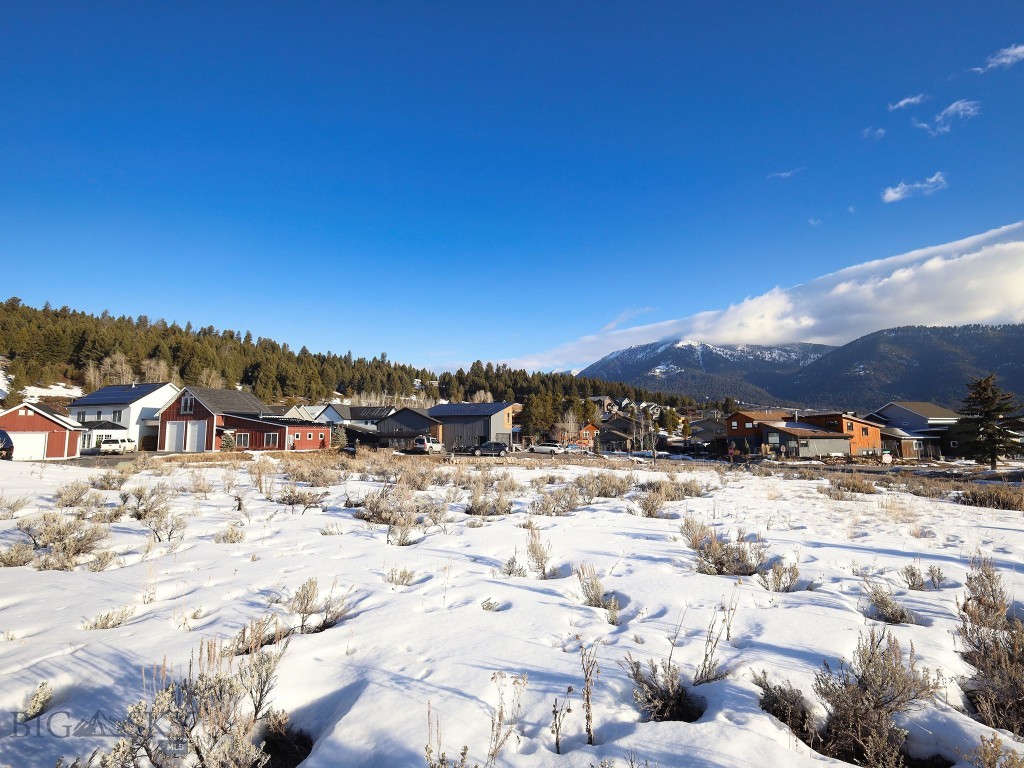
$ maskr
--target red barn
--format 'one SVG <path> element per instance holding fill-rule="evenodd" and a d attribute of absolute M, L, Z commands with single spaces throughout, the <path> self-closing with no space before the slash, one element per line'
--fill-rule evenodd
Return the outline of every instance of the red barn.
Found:
<path fill-rule="evenodd" d="M 23 403 L 0 413 L 0 431 L 6 432 L 13 447 L 13 460 L 49 460 L 75 458 L 80 455 L 80 435 L 85 429 L 74 420 L 41 403 Z"/>
<path fill-rule="evenodd" d="M 269 407 L 249 392 L 223 389 L 211 389 L 187 386 L 159 414 L 160 423 L 158 441 L 158 451 L 193 452 L 220 451 L 225 433 L 233 435 L 236 447 L 245 450 L 313 450 L 330 447 L 330 425 L 282 418 L 269 414 Z"/>

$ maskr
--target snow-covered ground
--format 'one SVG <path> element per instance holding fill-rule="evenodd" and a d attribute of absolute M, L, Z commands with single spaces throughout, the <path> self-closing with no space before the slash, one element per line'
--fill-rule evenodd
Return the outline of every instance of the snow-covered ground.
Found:
<path fill-rule="evenodd" d="M 978 550 L 994 558 L 1011 594 L 1023 587 L 1024 528 L 1020 513 L 975 508 L 888 491 L 837 502 L 817 491 L 824 481 L 767 477 L 673 464 L 678 480 L 696 480 L 709 488 L 704 496 L 665 504 L 666 518 L 640 518 L 631 499 L 598 499 L 561 517 L 530 517 L 550 549 L 556 577 L 504 576 L 501 569 L 514 553 L 525 566 L 530 503 L 594 467 L 477 464 L 442 469 L 469 478 L 482 466 L 520 482 L 510 516 L 480 519 L 462 513 L 468 491 L 449 505 L 454 521 L 417 530 L 410 546 L 387 544 L 385 527 L 367 525 L 343 504 L 381 487 L 357 474 L 330 486 L 326 509 L 293 512 L 260 493 L 248 469 L 176 469 L 170 475 L 141 470 L 124 487 L 173 485 L 175 508 L 189 519 L 181 542 L 148 544 L 149 532 L 128 515 L 109 526 L 118 561 L 105 570 L 43 571 L 26 566 L 0 570 L 0 765 L 52 767 L 59 756 L 73 757 L 113 746 L 112 736 L 74 734 L 81 721 L 119 717 L 143 694 L 143 669 L 166 663 L 181 672 L 204 638 L 230 639 L 250 620 L 270 614 L 296 624 L 285 604 L 309 577 L 348 596 L 348 618 L 325 632 L 291 637 L 272 700 L 316 740 L 305 766 L 424 766 L 428 702 L 441 725 L 443 747 L 452 757 L 464 744 L 483 765 L 502 672 L 508 698 L 513 675 L 527 675 L 518 727 L 496 765 L 589 767 L 609 758 L 622 767 L 630 750 L 653 766 L 799 766 L 838 762 L 816 755 L 761 709 L 751 674 L 761 669 L 804 690 L 823 714 L 810 689 L 822 661 L 850 658 L 860 635 L 875 626 L 863 594 L 866 575 L 889 585 L 918 621 L 890 628 L 906 651 L 912 642 L 920 664 L 943 673 L 941 694 L 905 721 L 913 752 L 956 759 L 990 731 L 966 716 L 958 678 L 970 671 L 955 651 L 956 607 L 972 555 Z M 735 606 L 731 629 L 716 651 L 727 678 L 696 688 L 708 707 L 696 723 L 643 722 L 620 660 L 673 658 L 688 679 L 702 660 L 709 623 Z M 720 533 L 760 534 L 772 556 L 799 565 L 801 589 L 790 593 L 767 592 L 755 579 L 700 575 L 679 523 L 687 516 L 707 522 Z M 55 490 L 101 472 L 67 465 L 0 462 L 0 504 L 26 498 L 15 519 L 0 521 L 0 549 L 24 539 L 16 520 L 52 510 Z M 583 606 L 573 566 L 589 562 L 621 606 L 619 625 L 609 624 L 605 610 Z M 601 672 L 593 694 L 596 746 L 585 744 L 580 647 L 596 645 Z M 907 591 L 897 573 L 908 564 L 940 567 L 947 578 L 939 590 Z M 14 720 L 42 680 L 56 692 L 48 712 L 24 725 Z M 572 685 L 571 709 L 562 726 L 562 755 L 557 757 L 551 727 L 552 702 Z M 124 605 L 135 612 L 121 627 L 85 631 L 83 622 Z M 246 535 L 240 543 L 218 543 L 213 536 L 239 524 Z M 206 497 L 187 491 L 198 471 L 215 487 Z M 392 568 L 414 572 L 408 587 L 387 582 Z M 225 481 L 246 495 L 246 514 L 239 514 Z M 645 467 L 631 471 L 635 482 L 666 477 Z M 442 500 L 453 486 L 435 486 L 417 495 Z M 118 504 L 118 491 L 97 491 L 109 509 Z"/>
<path fill-rule="evenodd" d="M 24 388 L 25 399 L 30 402 L 35 402 L 44 397 L 60 397 L 77 398 L 83 395 L 82 387 L 59 383 L 46 387 L 29 386 Z M 4 370 L 0 367 L 0 398 L 6 397 L 9 386 L 9 379 Z"/>

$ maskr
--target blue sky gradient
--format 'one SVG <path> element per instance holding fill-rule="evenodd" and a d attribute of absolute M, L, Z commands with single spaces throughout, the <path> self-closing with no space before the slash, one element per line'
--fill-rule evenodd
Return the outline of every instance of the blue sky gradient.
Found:
<path fill-rule="evenodd" d="M 437 369 L 481 358 L 573 366 L 572 339 L 714 310 L 858 264 L 982 233 L 1024 219 L 1024 47 L 1024 20 L 1019 3 L 605 3 L 381 3 L 366 4 L 7 3 L 0 26 L 0 226 L 1 294 L 23 300 L 244 330 L 315 350 L 377 355 Z M 921 93 L 920 103 L 889 109 Z"/>

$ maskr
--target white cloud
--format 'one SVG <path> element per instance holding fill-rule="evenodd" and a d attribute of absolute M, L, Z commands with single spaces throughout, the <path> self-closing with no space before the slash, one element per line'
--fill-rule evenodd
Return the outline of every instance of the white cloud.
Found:
<path fill-rule="evenodd" d="M 718 343 L 774 344 L 801 341 L 839 345 L 876 330 L 903 325 L 957 325 L 973 323 L 1024 323 L 1024 302 L 1019 301 L 1024 285 L 1024 221 L 976 236 L 850 267 L 791 288 L 776 288 L 720 310 L 704 312 L 684 318 L 586 336 L 541 353 L 509 362 L 530 369 L 575 368 L 587 365 L 617 349 L 667 339 L 687 338 Z"/>
<path fill-rule="evenodd" d="M 613 330 L 623 323 L 639 315 L 646 313 L 651 312 L 653 308 L 648 306 L 648 307 L 629 309 L 625 310 L 609 323 L 602 327 L 601 333 L 609 332 Z"/>
<path fill-rule="evenodd" d="M 822 220 L 814 217 L 808 218 L 808 224 L 813 227 L 819 226 L 822 222 Z"/>
<path fill-rule="evenodd" d="M 916 95 L 904 98 L 895 103 L 891 103 L 887 106 L 889 111 L 894 111 L 908 107 L 919 105 L 928 98 L 926 94 L 921 93 Z"/>
<path fill-rule="evenodd" d="M 787 179 L 804 170 L 804 167 L 800 167 L 791 170 L 769 174 L 766 178 L 770 179 L 774 178 L 778 178 Z"/>
<path fill-rule="evenodd" d="M 943 173 L 939 171 L 923 181 L 910 183 L 901 182 L 894 187 L 887 187 L 882 194 L 882 200 L 886 203 L 896 202 L 912 196 L 921 195 L 927 196 L 947 188 L 948 184 Z"/>
<path fill-rule="evenodd" d="M 933 136 L 949 133 L 951 129 L 951 122 L 955 119 L 970 119 L 980 114 L 980 102 L 962 99 L 951 104 L 935 116 L 933 123 L 927 123 L 916 120 L 912 121 L 914 126 L 926 130 Z"/>
<path fill-rule="evenodd" d="M 984 67 L 974 67 L 973 72 L 983 73 L 994 68 L 1008 68 L 1021 61 L 1024 60 L 1024 44 L 1016 44 L 1000 50 L 989 56 Z"/>
<path fill-rule="evenodd" d="M 886 132 L 885 128 L 878 128 L 868 127 L 863 130 L 862 135 L 865 138 L 870 138 L 875 140 L 879 140 L 885 136 Z"/>

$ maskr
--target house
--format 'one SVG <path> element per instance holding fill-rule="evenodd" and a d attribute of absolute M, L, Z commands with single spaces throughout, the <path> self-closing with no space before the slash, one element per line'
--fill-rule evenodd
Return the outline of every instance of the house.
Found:
<path fill-rule="evenodd" d="M 267 406 L 266 414 L 280 417 L 288 419 L 293 419 L 313 422 L 320 421 L 320 416 L 326 407 L 322 405 L 277 405 L 275 406 Z"/>
<path fill-rule="evenodd" d="M 159 412 L 158 451 L 195 452 L 220 451 L 225 433 L 232 435 L 236 448 L 244 450 L 313 450 L 330 447 L 330 427 L 322 423 L 287 418 L 269 413 L 269 408 L 249 392 L 226 389 L 212 389 L 187 386 Z"/>
<path fill-rule="evenodd" d="M 612 397 L 607 396 L 593 396 L 588 399 L 596 404 L 598 411 L 600 415 L 613 412 L 618 409 Z"/>
<path fill-rule="evenodd" d="M 622 451 L 629 452 L 640 445 L 643 426 L 641 422 L 620 411 L 612 416 L 599 427 L 598 440 L 602 449 L 608 451 Z"/>
<path fill-rule="evenodd" d="M 424 409 L 405 407 L 390 415 L 377 423 L 378 445 L 401 449 L 411 449 L 416 436 L 431 435 L 443 443 L 443 423 L 438 419 L 434 418 Z"/>
<path fill-rule="evenodd" d="M 82 451 L 97 450 L 102 440 L 113 437 L 124 437 L 135 441 L 141 450 L 156 450 L 159 427 L 158 412 L 179 393 L 180 388 L 171 382 L 105 386 L 71 402 L 68 410 L 74 418 L 85 430 L 81 447 Z"/>
<path fill-rule="evenodd" d="M 496 441 L 512 445 L 513 416 L 519 409 L 518 404 L 510 402 L 497 402 L 495 403 L 466 403 L 437 405 L 427 410 L 427 415 L 441 423 L 444 445 L 449 451 L 458 446 L 470 447 L 489 441 Z"/>
<path fill-rule="evenodd" d="M 857 416 L 851 412 L 838 412 L 834 413 L 819 413 L 802 415 L 800 420 L 832 431 L 841 432 L 850 436 L 849 453 L 854 456 L 873 456 L 882 454 L 882 440 L 879 425 L 875 422 Z"/>
<path fill-rule="evenodd" d="M 775 422 L 765 421 L 760 423 L 761 435 L 758 444 L 766 446 L 768 451 L 777 456 L 796 458 L 815 458 L 834 455 L 850 455 L 853 435 L 825 428 L 805 421 L 781 421 Z"/>
<path fill-rule="evenodd" d="M 330 424 L 355 425 L 375 429 L 378 423 L 396 412 L 396 408 L 392 406 L 353 406 L 341 404 L 329 404 L 318 414 L 316 420 Z"/>
<path fill-rule="evenodd" d="M 597 425 L 590 423 L 579 429 L 578 443 L 579 447 L 592 451 L 596 449 L 598 437 L 600 429 Z"/>
<path fill-rule="evenodd" d="M 0 439 L 0 443 L 10 443 L 13 450 L 10 457 L 14 460 L 50 460 L 75 458 L 80 455 L 80 436 L 84 430 L 82 426 L 69 417 L 42 403 L 24 403 L 0 412 L 0 433 L 6 433 L 7 439 Z"/>
<path fill-rule="evenodd" d="M 946 431 L 961 420 L 958 413 L 932 403 L 909 401 L 892 402 L 888 403 L 866 417 L 881 424 L 884 443 L 887 437 L 889 444 L 883 447 L 901 458 L 938 458 L 942 453 L 942 444 Z"/>
<path fill-rule="evenodd" d="M 727 449 L 731 451 L 748 454 L 758 451 L 763 441 L 763 433 L 761 425 L 766 422 L 784 422 L 788 420 L 795 421 L 792 410 L 765 410 L 761 411 L 747 410 L 740 410 L 732 413 L 725 418 L 726 428 L 725 440 Z"/>

